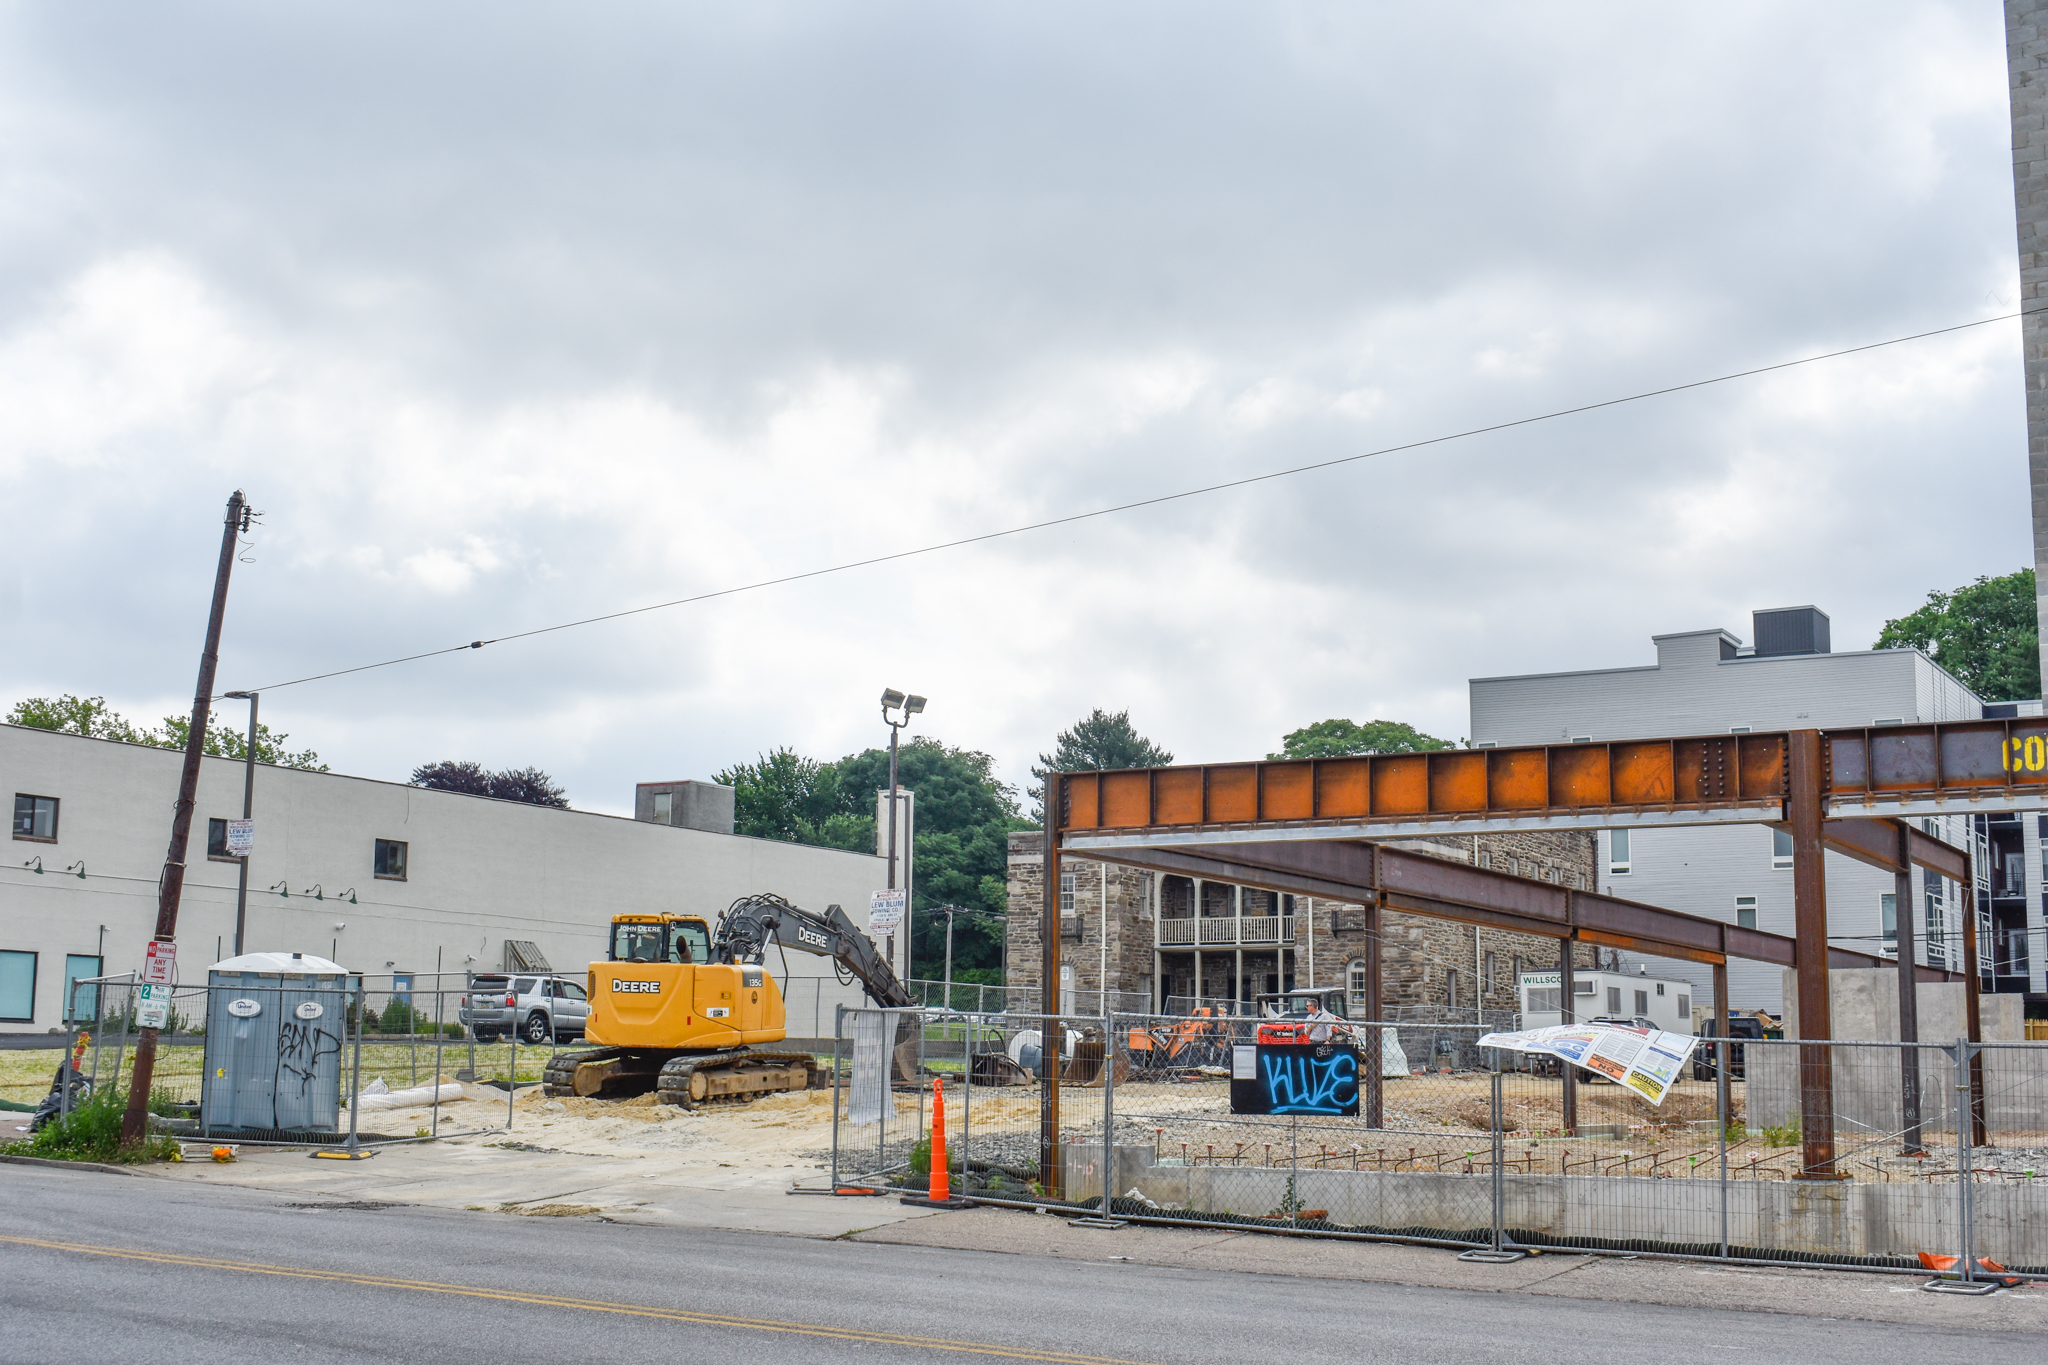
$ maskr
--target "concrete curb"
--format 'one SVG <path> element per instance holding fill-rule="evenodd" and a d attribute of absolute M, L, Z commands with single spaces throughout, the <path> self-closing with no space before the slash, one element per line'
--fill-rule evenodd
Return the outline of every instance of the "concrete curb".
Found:
<path fill-rule="evenodd" d="M 141 1176 L 142 1170 L 103 1163 L 70 1161 L 6 1154 L 0 1154 L 0 1162 L 66 1170 L 83 1170 L 125 1176 Z"/>

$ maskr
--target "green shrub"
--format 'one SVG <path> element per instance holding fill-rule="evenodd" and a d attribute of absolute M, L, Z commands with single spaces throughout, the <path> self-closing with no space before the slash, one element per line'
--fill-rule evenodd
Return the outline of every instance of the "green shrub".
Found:
<path fill-rule="evenodd" d="M 908 1166 L 912 1174 L 929 1175 L 931 1168 L 931 1141 L 928 1135 L 909 1149 Z M 959 1152 L 949 1148 L 947 1155 L 949 1172 L 964 1172 L 963 1158 Z"/>
<path fill-rule="evenodd" d="M 68 1115 L 54 1120 L 25 1140 L 11 1143 L 0 1149 L 10 1154 L 64 1160 L 131 1163 L 171 1159 L 178 1151 L 176 1142 L 162 1135 L 147 1135 L 137 1147 L 125 1149 L 120 1146 L 120 1134 L 127 1096 L 116 1088 L 107 1088 L 77 1107 Z"/>
<path fill-rule="evenodd" d="M 1775 1148 L 1796 1146 L 1802 1142 L 1800 1124 L 1796 1120 L 1780 1128 L 1767 1126 L 1761 1130 L 1767 1146 Z"/>

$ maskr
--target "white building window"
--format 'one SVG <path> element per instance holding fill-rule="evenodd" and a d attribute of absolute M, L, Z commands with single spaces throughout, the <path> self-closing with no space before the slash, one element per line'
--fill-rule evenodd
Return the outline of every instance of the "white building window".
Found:
<path fill-rule="evenodd" d="M 1609 875 L 1628 875 L 1632 870 L 1630 831 L 1626 829 L 1616 829 L 1608 832 L 1609 848 Z"/>
<path fill-rule="evenodd" d="M 1369 978 L 1367 964 L 1362 960 L 1353 960 L 1348 964 L 1346 973 L 1348 1004 L 1347 1016 L 1355 1020 L 1368 1020 L 1367 1010 L 1369 1002 Z"/>
<path fill-rule="evenodd" d="M 1895 893 L 1881 893 L 1880 900 L 1881 933 L 1884 941 L 1895 945 L 1897 940 L 1897 921 L 1896 898 Z"/>
<path fill-rule="evenodd" d="M 1774 829 L 1772 833 L 1773 840 L 1772 865 L 1774 869 L 1792 868 L 1794 860 L 1793 840 L 1789 831 Z"/>
<path fill-rule="evenodd" d="M 1691 1003 L 1688 995 L 1681 994 L 1676 997 L 1676 1012 L 1681 1022 L 1689 1024 L 1691 1019 Z"/>
<path fill-rule="evenodd" d="M 1736 923 L 1738 927 L 1752 930 L 1757 928 L 1757 896 L 1736 896 L 1735 901 Z"/>

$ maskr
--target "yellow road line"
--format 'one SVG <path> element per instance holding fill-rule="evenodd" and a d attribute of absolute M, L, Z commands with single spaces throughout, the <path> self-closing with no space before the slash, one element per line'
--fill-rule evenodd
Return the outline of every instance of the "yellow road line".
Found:
<path fill-rule="evenodd" d="M 794 1334 L 854 1342 L 931 1349 L 1061 1365 L 1143 1365 L 1134 1361 L 1003 1345 L 702 1312 L 382 1276 L 259 1263 L 249 1263 L 117 1247 L 0 1235 L 0 1243 L 169 1265 L 360 1285 L 634 1316 L 702 1325 Z"/>

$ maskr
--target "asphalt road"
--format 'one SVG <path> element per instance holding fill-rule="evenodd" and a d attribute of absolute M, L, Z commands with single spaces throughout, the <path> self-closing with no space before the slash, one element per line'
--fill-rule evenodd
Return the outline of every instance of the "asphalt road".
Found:
<path fill-rule="evenodd" d="M 1608 1303 L 805 1238 L 395 1206 L 348 1206 L 254 1190 L 0 1164 L 0 1361 L 319 1362 L 463 1360 L 477 1365 L 812 1362 L 1056 1361 L 1207 1362 L 1512 1362 L 1583 1358 L 1829 1362 L 2039 1362 L 2038 1335 L 1948 1330 L 1775 1314 Z"/>

